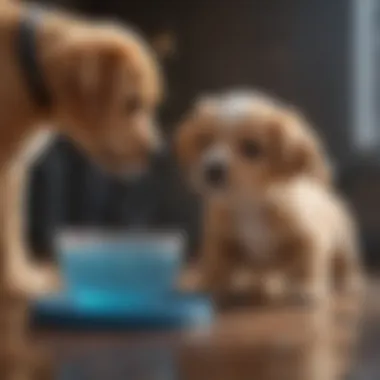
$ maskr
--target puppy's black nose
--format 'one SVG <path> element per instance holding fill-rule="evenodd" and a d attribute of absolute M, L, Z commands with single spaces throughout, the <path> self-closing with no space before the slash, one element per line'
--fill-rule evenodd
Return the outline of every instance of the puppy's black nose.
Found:
<path fill-rule="evenodd" d="M 223 186 L 225 184 L 227 175 L 227 171 L 226 166 L 222 163 L 214 162 L 216 163 L 209 164 L 205 169 L 204 173 L 205 179 L 207 183 L 208 184 L 215 187 Z"/>

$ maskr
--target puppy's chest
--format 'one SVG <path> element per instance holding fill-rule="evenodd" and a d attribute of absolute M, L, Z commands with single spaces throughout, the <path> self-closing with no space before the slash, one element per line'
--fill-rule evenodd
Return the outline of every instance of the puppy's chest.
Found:
<path fill-rule="evenodd" d="M 234 216 L 237 236 L 238 240 L 246 258 L 253 261 L 263 262 L 274 258 L 275 253 L 278 243 L 275 232 L 266 215 L 260 208 L 252 207 L 240 207 L 235 210 Z"/>

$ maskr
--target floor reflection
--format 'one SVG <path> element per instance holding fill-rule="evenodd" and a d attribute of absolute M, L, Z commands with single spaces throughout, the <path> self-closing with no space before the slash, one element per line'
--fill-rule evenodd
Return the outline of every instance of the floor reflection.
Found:
<path fill-rule="evenodd" d="M 352 362 L 352 350 L 356 335 L 357 329 L 352 320 L 348 321 L 336 320 L 335 316 L 328 310 L 319 310 L 300 317 L 284 315 L 288 328 L 280 329 L 272 324 L 273 334 L 269 340 L 269 333 L 266 338 L 247 334 L 244 339 L 234 340 L 233 335 L 228 333 L 224 339 L 197 345 L 190 345 L 182 352 L 181 365 L 181 379 L 192 380 L 222 380 L 250 380 L 254 379 L 265 380 L 305 380 L 339 380 L 345 378 Z M 297 320 L 292 322 L 289 318 Z"/>
<path fill-rule="evenodd" d="M 50 380 L 55 379 L 54 370 L 49 352 L 43 349 L 44 345 L 39 343 L 31 336 L 31 332 L 28 327 L 28 304 L 27 300 L 11 297 L 7 294 L 0 294 L 0 305 L 1 309 L 0 318 L 0 380 Z"/>
<path fill-rule="evenodd" d="M 69 351 L 68 350 L 61 354 L 57 371 L 57 379 L 62 380 L 104 380 L 109 379 L 116 380 L 123 379 L 156 380 L 160 379 L 165 380 L 172 380 L 176 379 L 176 367 L 175 352 L 170 344 L 163 343 L 143 342 L 142 343 L 130 344 L 115 343 L 103 345 L 97 343 L 96 347 Z"/>
<path fill-rule="evenodd" d="M 341 380 L 352 366 L 358 329 L 357 324 L 360 315 L 357 308 L 339 306 L 339 311 L 331 306 L 314 310 L 247 310 L 235 311 L 221 317 L 211 331 L 203 332 L 174 333 L 157 335 L 146 334 L 140 335 L 111 334 L 78 336 L 74 334 L 70 336 L 49 334 L 43 339 L 53 344 L 55 355 L 55 379 L 64 380 L 178 380 L 279 380 Z"/>

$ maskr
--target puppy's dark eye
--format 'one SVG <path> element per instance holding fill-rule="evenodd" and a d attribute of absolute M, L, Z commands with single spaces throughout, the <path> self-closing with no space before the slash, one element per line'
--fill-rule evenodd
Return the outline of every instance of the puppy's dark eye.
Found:
<path fill-rule="evenodd" d="M 240 142 L 239 147 L 240 152 L 242 156 L 248 159 L 252 160 L 260 157 L 262 153 L 262 149 L 258 143 L 252 140 L 245 140 Z"/>
<path fill-rule="evenodd" d="M 137 112 L 141 110 L 143 106 L 141 99 L 137 96 L 133 96 L 126 100 L 125 109 L 128 114 L 132 114 Z"/>

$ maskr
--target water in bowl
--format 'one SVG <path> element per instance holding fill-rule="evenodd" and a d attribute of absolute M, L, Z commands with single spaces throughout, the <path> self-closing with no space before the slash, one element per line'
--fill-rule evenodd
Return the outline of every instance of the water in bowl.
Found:
<path fill-rule="evenodd" d="M 79 301 L 88 305 L 98 306 L 100 304 L 115 303 L 140 304 L 156 298 L 174 289 L 182 262 L 182 244 L 174 240 L 168 240 L 125 238 L 120 240 L 106 239 L 99 239 L 95 242 L 90 239 L 85 243 L 77 244 L 61 245 L 60 256 L 68 292 Z"/>

